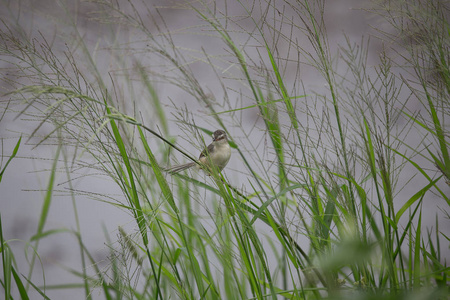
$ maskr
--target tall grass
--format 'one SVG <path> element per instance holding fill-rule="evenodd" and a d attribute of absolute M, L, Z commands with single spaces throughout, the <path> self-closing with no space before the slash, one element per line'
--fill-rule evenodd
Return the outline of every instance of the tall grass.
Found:
<path fill-rule="evenodd" d="M 6 112 L 38 122 L 27 138 L 40 137 L 36 147 L 45 144 L 58 145 L 33 244 L 34 254 L 27 271 L 19 273 L 6 239 L 1 234 L 3 277 L 1 282 L 8 300 L 14 285 L 21 298 L 27 298 L 32 288 L 45 297 L 54 289 L 80 288 L 89 300 L 98 290 L 105 299 L 349 299 L 401 299 L 415 295 L 424 299 L 445 299 L 448 294 L 448 230 L 442 229 L 448 221 L 450 159 L 448 153 L 448 124 L 450 80 L 448 63 L 449 41 L 448 5 L 441 0 L 374 4 L 370 11 L 392 27 L 377 33 L 386 41 L 376 66 L 368 65 L 370 43 L 366 36 L 358 44 L 347 38 L 335 54 L 327 35 L 325 1 L 229 2 L 186 2 L 175 7 L 198 17 L 198 28 L 185 28 L 182 37 L 193 32 L 208 35 L 220 49 L 211 54 L 205 48 L 187 49 L 178 40 L 159 11 L 139 1 L 116 3 L 97 1 L 89 22 L 99 22 L 118 35 L 98 54 L 84 36 L 69 9 L 66 21 L 72 27 L 62 52 L 45 34 L 26 34 L 6 19 L 0 34 L 0 55 L 15 75 L 5 80 L 6 89 L 1 102 Z M 109 271 L 100 270 L 84 241 L 78 224 L 73 233 L 80 248 L 80 270 L 71 270 L 81 281 L 65 285 L 34 285 L 33 270 L 41 241 L 50 235 L 61 234 L 61 230 L 46 228 L 46 216 L 53 197 L 54 183 L 59 170 L 63 170 L 73 199 L 74 215 L 79 218 L 75 198 L 83 195 L 72 187 L 74 169 L 87 168 L 104 174 L 122 190 L 122 199 L 100 199 L 129 212 L 137 230 L 128 232 L 119 225 L 118 247 L 111 246 Z M 180 160 L 196 160 L 169 133 L 176 125 L 200 151 L 209 141 L 205 137 L 218 127 L 229 133 L 235 163 L 222 172 L 208 174 L 190 172 L 171 176 L 163 168 Z M 183 107 L 174 98 L 169 109 L 159 97 L 158 85 L 178 89 L 193 102 Z M 219 82 L 211 94 L 194 66 L 199 60 Z M 304 69 L 318 77 L 323 88 L 309 91 L 302 82 Z M 428 206 L 440 208 L 434 227 L 423 225 Z M 241 121 L 257 108 L 260 121 L 252 125 Z M 19 149 L 20 140 L 4 166 L 0 177 Z M 229 15 L 229 6 L 238 6 L 243 15 Z M 411 103 L 421 103 L 420 112 L 410 109 Z M 50 123 L 52 129 L 42 136 L 39 131 Z M 94 267 L 94 276 L 85 271 L 87 263 Z M 100 64 L 108 59 L 111 66 L 105 71 Z M 90 158 L 88 166 L 81 162 L 81 158 Z"/>

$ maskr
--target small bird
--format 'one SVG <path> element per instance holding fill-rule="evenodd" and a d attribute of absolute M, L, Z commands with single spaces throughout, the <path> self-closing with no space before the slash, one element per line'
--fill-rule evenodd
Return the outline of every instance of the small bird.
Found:
<path fill-rule="evenodd" d="M 201 153 L 198 160 L 199 164 L 195 162 L 188 163 L 171 167 L 166 170 L 170 173 L 177 173 L 197 165 L 197 168 L 202 168 L 202 166 L 206 166 L 207 169 L 210 169 L 212 164 L 219 172 L 225 167 L 230 159 L 231 153 L 231 149 L 228 142 L 227 136 L 225 131 L 221 130 L 216 130 L 212 136 L 213 142 L 205 149 Z"/>

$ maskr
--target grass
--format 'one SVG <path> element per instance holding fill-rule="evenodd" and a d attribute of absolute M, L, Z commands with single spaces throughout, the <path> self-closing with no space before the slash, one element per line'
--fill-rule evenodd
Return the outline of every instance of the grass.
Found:
<path fill-rule="evenodd" d="M 29 239 L 33 250 L 28 270 L 20 270 L 0 225 L 4 299 L 29 298 L 36 294 L 49 299 L 53 290 L 82 290 L 85 298 L 128 299 L 401 299 L 414 295 L 422 299 L 446 299 L 449 292 L 447 263 L 449 239 L 444 223 L 448 220 L 450 159 L 448 153 L 448 95 L 450 88 L 448 57 L 450 36 L 445 1 L 374 3 L 368 11 L 390 26 L 390 30 L 376 30 L 384 44 L 377 66 L 368 65 L 370 39 L 364 36 L 359 44 L 349 39 L 334 52 L 326 31 L 326 2 L 305 0 L 275 3 L 235 1 L 243 15 L 229 15 L 228 2 L 184 2 L 176 7 L 198 18 L 198 26 L 177 31 L 169 29 L 161 11 L 134 0 L 122 4 L 98 1 L 85 21 L 103 25 L 102 30 L 116 35 L 113 39 L 99 42 L 99 48 L 93 48 L 79 26 L 72 7 L 61 5 L 69 30 L 52 38 L 42 33 L 27 33 L 14 19 L 20 12 L 4 17 L 0 40 L 0 56 L 11 76 L 5 78 L 1 104 L 6 114 L 36 122 L 34 132 L 23 132 L 13 150 L 4 149 L 0 180 L 9 174 L 9 163 L 15 160 L 23 147 L 38 139 L 33 147 L 52 146 L 56 148 L 35 236 Z M 95 193 L 73 189 L 79 170 L 87 169 L 106 176 L 120 188 L 123 196 L 117 199 L 105 196 L 98 199 L 128 212 L 136 227 L 132 233 L 118 225 L 117 243 L 108 236 L 111 229 L 104 229 L 110 251 L 109 270 L 101 270 L 81 235 L 77 198 Z M 196 160 L 169 134 L 175 125 L 186 135 L 190 145 L 200 145 L 199 150 L 210 142 L 204 137 L 217 127 L 229 132 L 236 167 L 232 165 L 222 173 L 186 173 L 170 176 L 163 168 L 179 159 Z M 35 266 L 39 260 L 39 247 L 47 237 L 58 234 L 74 235 L 79 248 L 80 268 L 65 268 L 80 280 L 61 285 L 36 284 Z M 66 182 L 77 222 L 74 230 L 48 227 L 47 214 L 54 200 L 56 180 Z M 215 53 L 204 48 L 190 49 L 179 43 L 178 34 L 188 37 L 191 33 L 207 35 L 222 47 Z M 202 108 L 201 112 L 172 100 L 171 108 L 159 98 L 159 86 L 177 89 Z M 318 76 L 326 88 L 315 91 L 306 89 L 302 82 L 304 67 Z M 218 82 L 213 94 L 207 91 L 194 65 L 201 61 L 205 72 Z M 425 215 L 431 205 L 440 209 L 433 226 L 425 226 Z M 243 121 L 253 109 L 258 111 L 259 122 L 249 125 Z M 410 110 L 410 102 L 421 103 L 420 112 Z M 109 59 L 110 66 L 105 71 L 102 62 Z M 65 42 L 64 51 L 57 46 Z"/>

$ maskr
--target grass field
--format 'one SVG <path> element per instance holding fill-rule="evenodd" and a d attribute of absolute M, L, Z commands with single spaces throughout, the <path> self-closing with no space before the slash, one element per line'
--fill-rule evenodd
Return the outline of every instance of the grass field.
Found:
<path fill-rule="evenodd" d="M 450 7 L 447 1 L 373 1 L 366 8 L 373 31 L 356 42 L 342 33 L 344 44 L 332 44 L 327 33 L 327 1 L 176 1 L 156 7 L 139 0 L 100 1 L 72 4 L 58 1 L 59 19 L 48 18 L 40 30 L 27 21 L 31 13 L 42 17 L 51 4 L 40 8 L 25 1 L 5 1 L 0 34 L 0 55 L 2 71 L 1 115 L 31 122 L 33 130 L 23 133 L 8 122 L 8 141 L 14 140 L 13 147 L 2 147 L 0 182 L 14 172 L 13 166 L 25 146 L 50 148 L 54 156 L 45 171 L 46 190 L 38 196 L 41 205 L 34 235 L 25 244 L 28 268 L 20 270 L 10 245 L 16 237 L 6 236 L 0 222 L 3 294 L 5 299 L 51 298 L 51 292 L 81 290 L 88 299 L 449 299 L 449 252 L 450 158 L 449 154 L 450 74 Z M 75 218 L 84 212 L 76 208 L 79 197 L 104 202 L 130 215 L 133 231 L 118 224 L 116 237 L 106 230 L 105 241 L 109 246 L 108 269 L 101 269 L 86 243 L 78 222 L 72 230 L 47 226 L 48 212 L 58 197 L 70 197 Z M 79 267 L 66 269 L 79 280 L 65 284 L 41 283 L 35 267 L 42 264 L 39 252 L 50 236 L 63 234 L 75 237 L 80 259 Z M 166 166 L 198 158 L 184 147 L 196 145 L 199 151 L 210 142 L 208 135 L 220 127 L 231 136 L 232 162 L 222 173 L 185 172 L 173 176 L 163 170 Z M 113 181 L 122 194 L 117 197 L 97 194 L 76 183 L 80 176 L 85 179 L 88 175 Z M 176 20 L 163 17 L 167 9 L 186 11 L 196 22 L 173 29 Z M 160 98 L 161 90 L 175 90 L 184 100 Z M 380 46 L 375 64 L 369 54 L 375 39 Z M 189 47 L 198 37 L 209 38 L 195 49 Z M 212 86 L 205 85 L 206 78 L 215 78 Z"/>

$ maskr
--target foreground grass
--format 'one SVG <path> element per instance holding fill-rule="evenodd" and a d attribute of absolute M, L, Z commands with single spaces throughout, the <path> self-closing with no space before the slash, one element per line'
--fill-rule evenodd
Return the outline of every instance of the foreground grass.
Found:
<path fill-rule="evenodd" d="M 449 35 L 444 3 L 433 1 L 375 9 L 410 43 L 401 50 L 402 66 L 382 52 L 379 64 L 372 69 L 367 64 L 367 43 L 355 45 L 349 41 L 339 49 L 339 55 L 330 52 L 324 24 L 323 2 L 283 2 L 282 11 L 258 2 L 260 19 L 253 18 L 255 7 L 239 2 L 246 16 L 244 20 L 223 14 L 219 3 L 208 5 L 200 2 L 184 7 L 201 19 L 202 28 L 224 45 L 226 55 L 201 55 L 224 89 L 212 95 L 205 91 L 184 52 L 154 11 L 137 1 L 118 7 L 106 2 L 96 4 L 106 13 L 96 15 L 94 20 L 116 24 L 139 31 L 139 39 L 125 45 L 112 42 L 109 54 L 120 73 L 103 74 L 82 35 L 73 22 L 72 43 L 61 57 L 43 35 L 36 41 L 11 25 L 0 33 L 2 43 L 0 53 L 25 80 L 11 79 L 2 104 L 6 111 L 38 121 L 37 129 L 50 122 L 54 128 L 38 142 L 57 145 L 36 233 L 31 240 L 34 252 L 28 273 L 18 270 L 7 241 L 1 234 L 4 297 L 9 300 L 13 287 L 24 300 L 33 289 L 45 298 L 49 287 L 34 285 L 32 277 L 41 239 L 62 231 L 45 228 L 58 171 L 62 170 L 70 186 L 80 155 L 94 161 L 88 167 L 107 175 L 123 192 L 123 199 L 102 199 L 130 213 L 136 225 L 134 234 L 119 228 L 118 247 L 111 247 L 110 269 L 106 272 L 98 269 L 94 259 L 85 245 L 79 227 L 67 233 L 76 236 L 82 264 L 79 270 L 72 270 L 81 280 L 77 283 L 50 287 L 60 289 L 81 288 L 89 300 L 95 290 L 102 289 L 102 296 L 108 299 L 184 298 L 223 299 L 320 299 L 325 298 L 400 299 L 420 294 L 424 299 L 445 299 L 448 293 L 448 269 L 444 256 L 450 242 L 436 216 L 436 227 L 426 228 L 422 225 L 424 205 L 434 199 L 448 219 L 450 168 L 446 122 L 450 86 L 448 60 Z M 201 116 L 178 108 L 176 119 L 193 144 L 202 145 L 209 143 L 202 138 L 211 132 L 192 121 L 207 114 L 212 128 L 221 128 L 231 133 L 234 159 L 241 161 L 240 168 L 208 176 L 188 174 L 170 176 L 162 170 L 174 152 L 195 160 L 171 139 L 165 109 L 157 95 L 154 80 L 179 87 L 209 111 Z M 313 68 L 326 84 L 326 90 L 305 95 L 299 76 L 303 64 Z M 137 48 L 162 62 L 171 73 L 161 73 L 127 55 Z M 264 129 L 245 128 L 239 123 L 247 110 L 258 108 Z M 408 111 L 408 100 L 415 98 L 423 103 L 422 115 Z M 309 42 L 313 53 L 292 37 L 301 35 Z M 245 21 L 253 24 L 254 32 L 237 30 Z M 19 149 L 20 140 L 2 169 L 2 174 Z M 418 146 L 408 139 L 411 134 L 423 134 Z M 267 141 L 267 149 L 258 151 L 257 138 Z M 287 44 L 290 52 L 284 57 L 277 45 Z M 240 90 L 227 86 L 227 78 L 233 78 Z M 293 64 L 297 71 L 286 76 L 286 68 Z M 95 275 L 87 274 L 86 264 L 94 266 Z M 417 175 L 422 179 L 411 188 L 410 181 Z M 144 20 L 154 15 L 152 29 Z M 430 164 L 423 165 L 417 157 L 425 158 Z M 252 56 L 249 44 L 258 46 Z M 75 198 L 80 195 L 72 191 L 76 216 Z M 134 94 L 138 87 L 144 96 Z M 399 68 L 409 73 L 396 73 Z M 246 42 L 240 43 L 242 33 Z M 141 115 L 151 116 L 151 121 Z"/>

